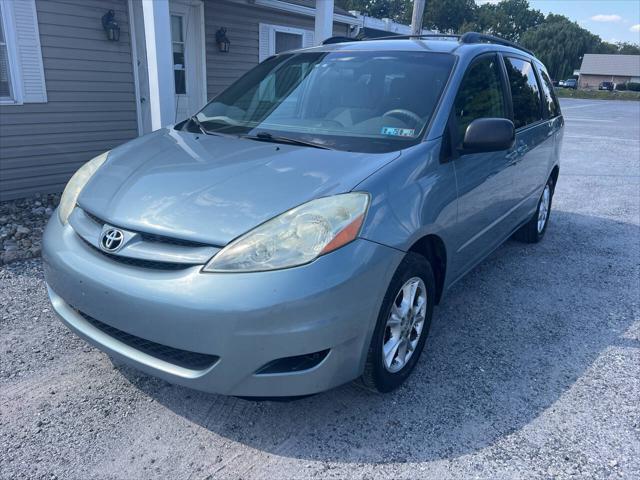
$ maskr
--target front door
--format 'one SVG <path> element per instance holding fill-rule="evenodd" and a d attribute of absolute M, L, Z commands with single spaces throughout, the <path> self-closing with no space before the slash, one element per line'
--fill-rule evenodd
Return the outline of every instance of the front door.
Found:
<path fill-rule="evenodd" d="M 172 0 L 170 4 L 171 36 L 173 59 L 173 68 L 175 91 L 175 99 L 176 123 L 196 113 L 206 102 L 204 91 L 205 74 L 204 69 L 204 49 L 202 29 L 203 2 L 195 3 L 183 0 Z"/>
<path fill-rule="evenodd" d="M 203 33 L 204 3 L 200 0 L 169 0 L 171 36 L 165 40 L 170 43 L 173 61 L 171 74 L 174 80 L 175 101 L 175 115 L 174 122 L 178 122 L 197 112 L 206 102 L 206 74 L 204 37 Z M 135 42 L 137 85 L 140 131 L 141 135 L 152 131 L 149 101 L 149 87 L 142 2 L 135 0 L 130 3 L 135 37 Z"/>
<path fill-rule="evenodd" d="M 511 159 L 507 151 L 480 153 L 464 153 L 453 162 L 456 176 L 458 191 L 458 221 L 456 227 L 456 242 L 452 278 L 458 278 L 499 244 L 509 232 L 505 220 L 513 206 L 515 201 L 512 183 L 512 173 L 509 167 Z M 480 118 L 507 118 L 508 114 L 505 93 L 503 86 L 500 60 L 496 54 L 487 54 L 476 58 L 467 71 L 459 87 L 454 106 L 454 114 L 457 142 L 460 146 L 467 127 L 473 120 Z"/>

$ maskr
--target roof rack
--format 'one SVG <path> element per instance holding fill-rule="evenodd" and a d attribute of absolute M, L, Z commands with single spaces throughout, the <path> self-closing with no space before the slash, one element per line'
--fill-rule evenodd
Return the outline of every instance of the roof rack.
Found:
<path fill-rule="evenodd" d="M 361 40 L 358 38 L 354 38 L 343 36 L 333 36 L 326 39 L 322 42 L 322 45 L 332 44 L 339 43 L 351 42 Z"/>
<path fill-rule="evenodd" d="M 484 43 L 497 44 L 518 49 L 534 56 L 533 52 L 515 43 L 505 39 L 491 35 L 475 32 L 468 32 L 461 35 L 457 34 L 441 34 L 435 33 L 411 35 L 398 35 L 366 39 L 362 40 L 397 40 L 401 39 L 446 38 L 458 39 L 459 43 L 469 44 Z"/>
<path fill-rule="evenodd" d="M 499 44 L 504 46 L 508 46 L 525 52 L 533 56 L 535 56 L 533 52 L 515 43 L 502 38 L 491 35 L 474 32 L 467 32 L 460 37 L 459 41 L 462 43 L 472 44 L 475 43 L 486 43 Z"/>
<path fill-rule="evenodd" d="M 380 37 L 364 38 L 363 41 L 388 40 L 400 40 L 404 39 L 425 38 L 454 38 L 459 39 L 461 35 L 455 34 L 443 34 L 432 33 L 428 34 L 420 34 L 412 35 L 402 34 Z"/>

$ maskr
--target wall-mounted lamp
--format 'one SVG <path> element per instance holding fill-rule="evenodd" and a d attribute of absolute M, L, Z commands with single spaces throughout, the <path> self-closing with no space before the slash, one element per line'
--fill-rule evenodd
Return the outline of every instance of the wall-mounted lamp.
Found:
<path fill-rule="evenodd" d="M 229 52 L 230 42 L 226 35 L 227 29 L 224 27 L 220 27 L 217 31 L 215 35 L 216 41 L 220 52 L 225 53 Z"/>
<path fill-rule="evenodd" d="M 120 33 L 120 28 L 118 24 L 115 20 L 115 13 L 113 10 L 109 10 L 106 14 L 102 16 L 102 24 L 107 36 L 108 40 L 113 41 L 119 41 Z"/>

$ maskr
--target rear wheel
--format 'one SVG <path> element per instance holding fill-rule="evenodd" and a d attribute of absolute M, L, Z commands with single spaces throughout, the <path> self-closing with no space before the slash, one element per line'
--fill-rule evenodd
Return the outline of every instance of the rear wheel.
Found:
<path fill-rule="evenodd" d="M 547 228 L 550 214 L 554 190 L 553 178 L 549 178 L 538 203 L 536 211 L 529 221 L 513 234 L 515 239 L 526 243 L 537 243 L 543 238 Z"/>
<path fill-rule="evenodd" d="M 404 382 L 415 366 L 423 349 L 430 327 L 435 299 L 435 280 L 429 262 L 421 256 L 409 253 L 403 260 L 393 276 L 384 298 L 370 346 L 362 379 L 363 383 L 369 388 L 381 392 L 388 392 L 396 388 Z"/>

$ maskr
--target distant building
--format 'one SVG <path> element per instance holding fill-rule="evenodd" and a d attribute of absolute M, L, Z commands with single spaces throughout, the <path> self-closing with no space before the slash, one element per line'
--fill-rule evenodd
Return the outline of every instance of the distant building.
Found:
<path fill-rule="evenodd" d="M 585 54 L 580 69 L 579 84 L 579 88 L 597 88 L 600 83 L 606 81 L 613 82 L 617 84 L 631 82 L 640 82 L 640 55 L 595 54 Z"/>
<path fill-rule="evenodd" d="M 352 32 L 353 36 L 362 39 L 367 39 L 401 35 L 411 35 L 411 26 L 399 23 L 387 18 L 380 19 L 364 15 L 357 11 L 349 11 L 349 13 L 356 18 L 358 22 Z M 426 29 L 422 29 L 421 33 L 426 34 L 432 34 L 436 32 Z"/>

